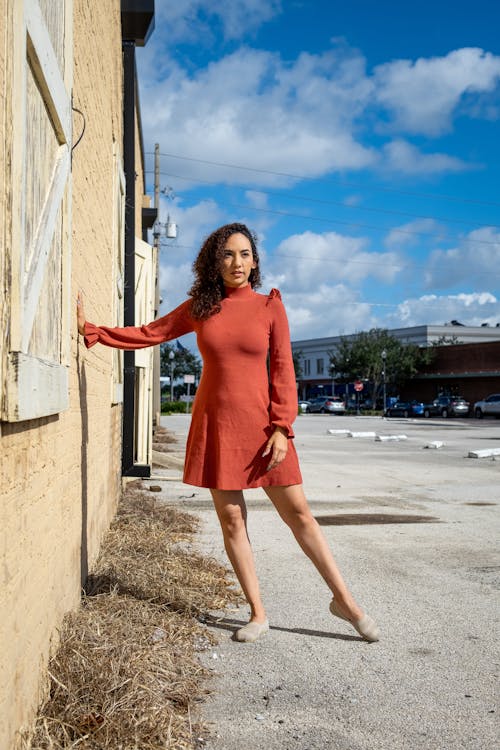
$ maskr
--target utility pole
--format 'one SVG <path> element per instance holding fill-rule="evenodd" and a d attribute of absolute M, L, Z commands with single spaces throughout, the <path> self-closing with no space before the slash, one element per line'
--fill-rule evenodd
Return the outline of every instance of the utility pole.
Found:
<path fill-rule="evenodd" d="M 154 207 L 157 211 L 156 225 L 153 229 L 153 262 L 156 268 L 155 279 L 155 315 L 158 315 L 160 303 L 160 289 L 159 285 L 160 273 L 159 261 L 160 255 L 160 227 L 159 204 L 160 182 L 160 149 L 159 144 L 155 144 L 154 159 Z M 161 372 L 160 355 L 160 346 L 155 346 L 153 356 L 153 379 L 152 390 L 153 406 L 152 410 L 156 427 L 160 426 L 161 406 L 161 389 L 160 376 Z"/>
<path fill-rule="evenodd" d="M 154 206 L 158 211 L 159 205 L 160 178 L 160 155 L 159 144 L 155 144 L 154 161 Z"/>

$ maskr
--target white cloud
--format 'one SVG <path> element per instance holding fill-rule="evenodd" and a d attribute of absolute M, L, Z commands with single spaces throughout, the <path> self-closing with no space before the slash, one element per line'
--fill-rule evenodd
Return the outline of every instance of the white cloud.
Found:
<path fill-rule="evenodd" d="M 465 283 L 469 288 L 474 285 L 481 287 L 489 281 L 493 288 L 499 286 L 500 278 L 500 232 L 490 227 L 483 227 L 468 233 L 457 246 L 446 250 L 435 250 L 430 256 L 425 274 L 425 288 L 441 289 L 450 288 L 456 285 Z"/>
<path fill-rule="evenodd" d="M 453 320 L 457 320 L 465 325 L 479 326 L 485 323 L 495 327 L 500 320 L 500 300 L 488 291 L 467 294 L 463 293 L 451 295 L 442 295 L 430 294 L 407 300 L 398 305 L 395 311 L 386 317 L 386 324 L 388 328 L 405 327 L 420 325 L 444 325 Z M 452 332 L 459 333 L 459 329 L 453 329 Z"/>
<path fill-rule="evenodd" d="M 268 207 L 268 194 L 259 191 L 249 190 L 245 192 L 245 196 L 249 203 L 256 208 L 260 209 L 264 209 Z"/>
<path fill-rule="evenodd" d="M 281 290 L 287 309 L 293 339 L 313 338 L 348 333 L 376 325 L 376 309 L 361 299 L 360 285 L 370 278 L 377 283 L 390 284 L 394 281 L 403 264 L 396 253 L 391 252 L 381 253 L 369 251 L 367 239 L 344 236 L 334 232 L 319 234 L 306 232 L 288 237 L 277 246 L 263 264 L 264 292 L 275 286 Z"/>
<path fill-rule="evenodd" d="M 356 59 L 340 61 L 332 51 L 319 56 L 301 55 L 293 64 L 284 63 L 277 54 L 242 48 L 192 75 L 171 61 L 164 68 L 161 79 L 150 76 L 147 67 L 143 70 L 141 94 L 145 140 L 150 143 L 165 138 L 168 144 L 162 151 L 223 163 L 247 164 L 262 172 L 244 172 L 244 181 L 249 184 L 290 184 L 293 180 L 269 174 L 275 172 L 313 177 L 322 175 L 334 169 L 357 169 L 374 164 L 377 158 L 375 151 L 355 141 L 353 120 L 362 110 L 370 89 L 370 83 L 359 73 L 360 61 Z M 241 182 L 242 171 L 192 162 L 174 161 L 168 165 L 174 173 L 179 169 L 187 176 L 219 182 Z M 155 62 L 155 70 L 162 69 L 162 63 Z"/>
<path fill-rule="evenodd" d="M 371 278 L 386 284 L 393 282 L 403 265 L 397 254 L 393 252 L 378 253 L 369 251 L 367 239 L 341 235 L 335 232 L 318 234 L 308 231 L 301 234 L 292 235 L 280 243 L 275 250 L 270 263 L 272 276 L 282 279 L 281 283 L 286 285 L 287 290 L 314 291 L 319 280 L 327 284 L 344 283 L 355 286 L 367 278 Z"/>
<path fill-rule="evenodd" d="M 283 291 L 282 294 L 289 320 L 292 340 L 296 340 L 346 334 L 371 327 L 374 323 L 370 305 L 360 302 L 358 294 L 353 290 L 342 284 L 320 284 L 313 292 L 295 291 Z"/>
<path fill-rule="evenodd" d="M 347 206 L 351 206 L 353 207 L 361 205 L 363 202 L 363 196 L 359 194 L 351 194 L 346 197 L 343 202 Z"/>
<path fill-rule="evenodd" d="M 141 99 L 146 144 L 163 141 L 161 150 L 193 158 L 193 162 L 172 160 L 169 169 L 188 177 L 219 183 L 245 182 L 250 185 L 290 185 L 302 177 L 318 177 L 333 171 L 371 169 L 421 176 L 461 172 L 469 167 L 462 160 L 445 153 L 424 153 L 399 135 L 378 148 L 368 145 L 367 123 L 382 107 L 388 109 L 393 119 L 391 130 L 436 135 L 451 127 L 453 117 L 459 110 L 463 115 L 465 96 L 470 117 L 492 110 L 484 100 L 496 87 L 500 78 L 500 57 L 475 49 L 456 50 L 441 58 L 397 61 L 378 66 L 372 75 L 367 74 L 365 57 L 343 44 L 319 54 L 301 53 L 295 60 L 286 61 L 278 53 L 243 47 L 201 68 L 182 66 L 169 53 L 171 42 L 165 22 L 160 17 L 155 41 L 140 53 Z M 194 0 L 183 5 L 185 16 L 176 10 L 179 19 L 185 21 L 204 4 Z M 223 164 L 251 165 L 257 172 L 237 170 L 198 162 L 199 158 Z M 255 0 L 256 11 L 264 6 Z M 295 180 L 284 175 L 299 175 Z"/>
<path fill-rule="evenodd" d="M 217 13 L 220 17 L 224 30 L 226 38 L 235 39 L 245 37 L 260 26 L 280 13 L 282 4 L 280 0 L 237 0 L 220 0 L 215 4 L 210 0 L 205 0 L 204 5 L 209 8 L 211 13 Z"/>
<path fill-rule="evenodd" d="M 387 235 L 384 241 L 385 246 L 389 248 L 398 248 L 420 244 L 427 241 L 429 236 L 433 236 L 434 244 L 439 237 L 439 233 L 443 233 L 445 230 L 444 226 L 434 219 L 430 218 L 419 218 L 394 228 Z"/>
<path fill-rule="evenodd" d="M 193 282 L 192 264 L 196 257 L 204 238 L 220 224 L 224 223 L 223 213 L 214 201 L 207 200 L 185 209 L 177 199 L 174 203 L 160 199 L 160 218 L 164 222 L 168 214 L 177 225 L 178 231 L 177 240 L 163 240 L 160 250 L 160 293 L 163 299 L 161 314 L 165 314 L 186 299 L 187 293 Z"/>
<path fill-rule="evenodd" d="M 288 184 L 292 181 L 269 173 L 276 172 L 312 177 L 319 176 L 334 170 L 378 167 L 387 171 L 418 175 L 460 172 L 468 167 L 461 160 L 443 153 L 422 153 L 413 145 L 402 139 L 396 139 L 384 145 L 380 154 L 356 140 L 357 124 L 370 104 L 372 86 L 364 71 L 364 60 L 353 56 L 341 61 L 333 51 L 316 56 L 303 53 L 293 64 L 286 64 L 276 54 L 250 49 L 240 49 L 191 76 L 172 61 L 160 81 L 144 75 L 142 100 L 146 141 L 159 140 L 158 133 L 168 134 L 168 152 L 222 163 L 251 164 L 258 172 L 245 172 L 245 181 L 250 184 Z M 173 172 L 180 168 L 184 175 L 220 182 L 241 182 L 242 171 L 192 162 L 180 162 L 173 160 Z"/>
<path fill-rule="evenodd" d="M 225 39 L 238 39 L 250 35 L 263 24 L 281 12 L 281 0 L 220 0 L 216 3 L 211 0 L 176 0 L 176 2 L 157 2 L 155 11 L 156 39 L 164 32 L 169 43 L 194 43 L 200 41 L 206 44 L 211 42 L 214 36 L 213 23 L 221 29 Z"/>
<path fill-rule="evenodd" d="M 431 255 L 428 278 L 434 273 L 433 289 L 462 284 L 470 288 L 472 280 L 476 279 L 478 289 L 452 294 L 418 294 L 397 305 L 388 314 L 386 305 L 373 301 L 379 299 L 380 284 L 384 284 L 392 299 L 398 292 L 398 286 L 408 274 L 408 260 L 395 251 L 370 252 L 368 239 L 344 236 L 334 232 L 319 234 L 307 232 L 290 236 L 270 251 L 261 233 L 260 253 L 264 280 L 261 291 L 266 294 L 273 286 L 280 289 L 287 307 L 292 339 L 301 339 L 350 333 L 375 327 L 395 328 L 424 324 L 443 324 L 454 319 L 470 325 L 488 323 L 494 327 L 500 320 L 500 302 L 498 293 L 486 290 L 484 285 L 492 280 L 500 267 L 500 234 L 487 227 L 472 232 L 464 238 L 463 245 L 446 251 L 437 251 Z M 187 209 L 177 200 L 166 202 L 162 209 L 165 216 L 168 210 L 179 226 L 178 238 L 161 249 L 161 267 L 160 286 L 163 303 L 160 313 L 164 314 L 184 300 L 193 280 L 191 267 L 204 237 L 217 226 L 230 219 L 214 201 L 204 201 Z M 493 243 L 495 250 L 492 254 L 491 243 L 478 252 L 477 240 Z M 419 287 L 424 274 L 419 272 L 412 277 L 412 283 Z M 434 228 L 423 219 L 420 228 Z M 187 340 L 187 345 L 194 349 L 194 337 Z M 418 221 L 405 225 L 416 228 Z M 369 289 L 377 289 L 372 298 Z"/>
<path fill-rule="evenodd" d="M 466 95 L 474 95 L 490 93 L 497 87 L 500 79 L 500 57 L 478 48 L 463 48 L 449 52 L 445 57 L 420 58 L 416 61 L 406 60 L 399 60 L 379 65 L 374 72 L 374 78 L 376 85 L 376 100 L 390 112 L 394 119 L 394 125 L 411 133 L 423 133 L 432 137 L 451 130 L 453 113 Z"/>
<path fill-rule="evenodd" d="M 453 295 L 425 295 L 404 300 L 389 313 L 384 313 L 384 308 L 361 301 L 355 291 L 343 285 L 325 285 L 319 286 L 314 294 L 297 292 L 283 292 L 283 298 L 286 305 L 291 329 L 292 340 L 304 339 L 347 334 L 376 327 L 392 329 L 422 325 L 447 325 L 453 320 L 458 320 L 465 325 L 478 326 L 485 324 L 495 327 L 500 321 L 500 299 L 490 292 L 464 293 Z M 449 326 L 452 333 L 457 331 Z"/>
<path fill-rule="evenodd" d="M 441 153 L 424 153 L 407 141 L 400 139 L 396 139 L 383 146 L 381 167 L 385 171 L 402 173 L 408 175 L 428 175 L 461 172 L 471 167 L 458 158 Z"/>

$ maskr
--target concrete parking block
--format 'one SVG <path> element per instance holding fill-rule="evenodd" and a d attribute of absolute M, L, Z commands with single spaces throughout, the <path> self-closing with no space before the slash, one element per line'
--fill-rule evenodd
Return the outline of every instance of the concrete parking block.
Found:
<path fill-rule="evenodd" d="M 376 435 L 375 437 L 375 441 L 380 442 L 388 442 L 393 441 L 395 442 L 407 440 L 407 435 L 402 434 L 400 435 Z"/>
<path fill-rule="evenodd" d="M 489 449 L 482 449 L 474 451 L 469 451 L 468 457 L 473 458 L 485 458 L 500 455 L 500 448 L 491 448 Z"/>

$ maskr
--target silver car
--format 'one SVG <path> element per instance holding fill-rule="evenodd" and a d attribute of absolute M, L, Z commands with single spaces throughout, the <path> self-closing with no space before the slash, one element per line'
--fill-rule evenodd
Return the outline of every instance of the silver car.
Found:
<path fill-rule="evenodd" d="M 312 399 L 307 410 L 307 411 L 312 413 L 317 412 L 321 413 L 344 414 L 345 412 L 345 406 L 343 401 L 337 397 L 317 397 L 319 398 Z"/>
<path fill-rule="evenodd" d="M 480 419 L 488 415 L 493 415 L 500 419 L 500 394 L 491 394 L 486 399 L 476 402 L 474 406 L 474 414 L 476 418 Z"/>

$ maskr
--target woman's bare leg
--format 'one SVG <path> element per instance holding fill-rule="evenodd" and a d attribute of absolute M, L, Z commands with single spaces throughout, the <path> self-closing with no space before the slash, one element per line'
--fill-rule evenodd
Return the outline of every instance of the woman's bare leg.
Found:
<path fill-rule="evenodd" d="M 359 620 L 363 614 L 346 585 L 338 568 L 323 532 L 311 512 L 303 491 L 302 485 L 264 487 L 265 491 L 275 506 L 281 517 L 291 529 L 297 541 L 305 553 L 313 563 L 334 595 L 339 610 L 350 619 Z"/>
<path fill-rule="evenodd" d="M 211 493 L 223 534 L 225 549 L 241 587 L 251 609 L 251 622 L 263 623 L 266 619 L 266 615 L 260 594 L 259 584 L 256 573 L 253 555 L 247 531 L 247 511 L 242 491 L 216 490 L 211 489 Z"/>

